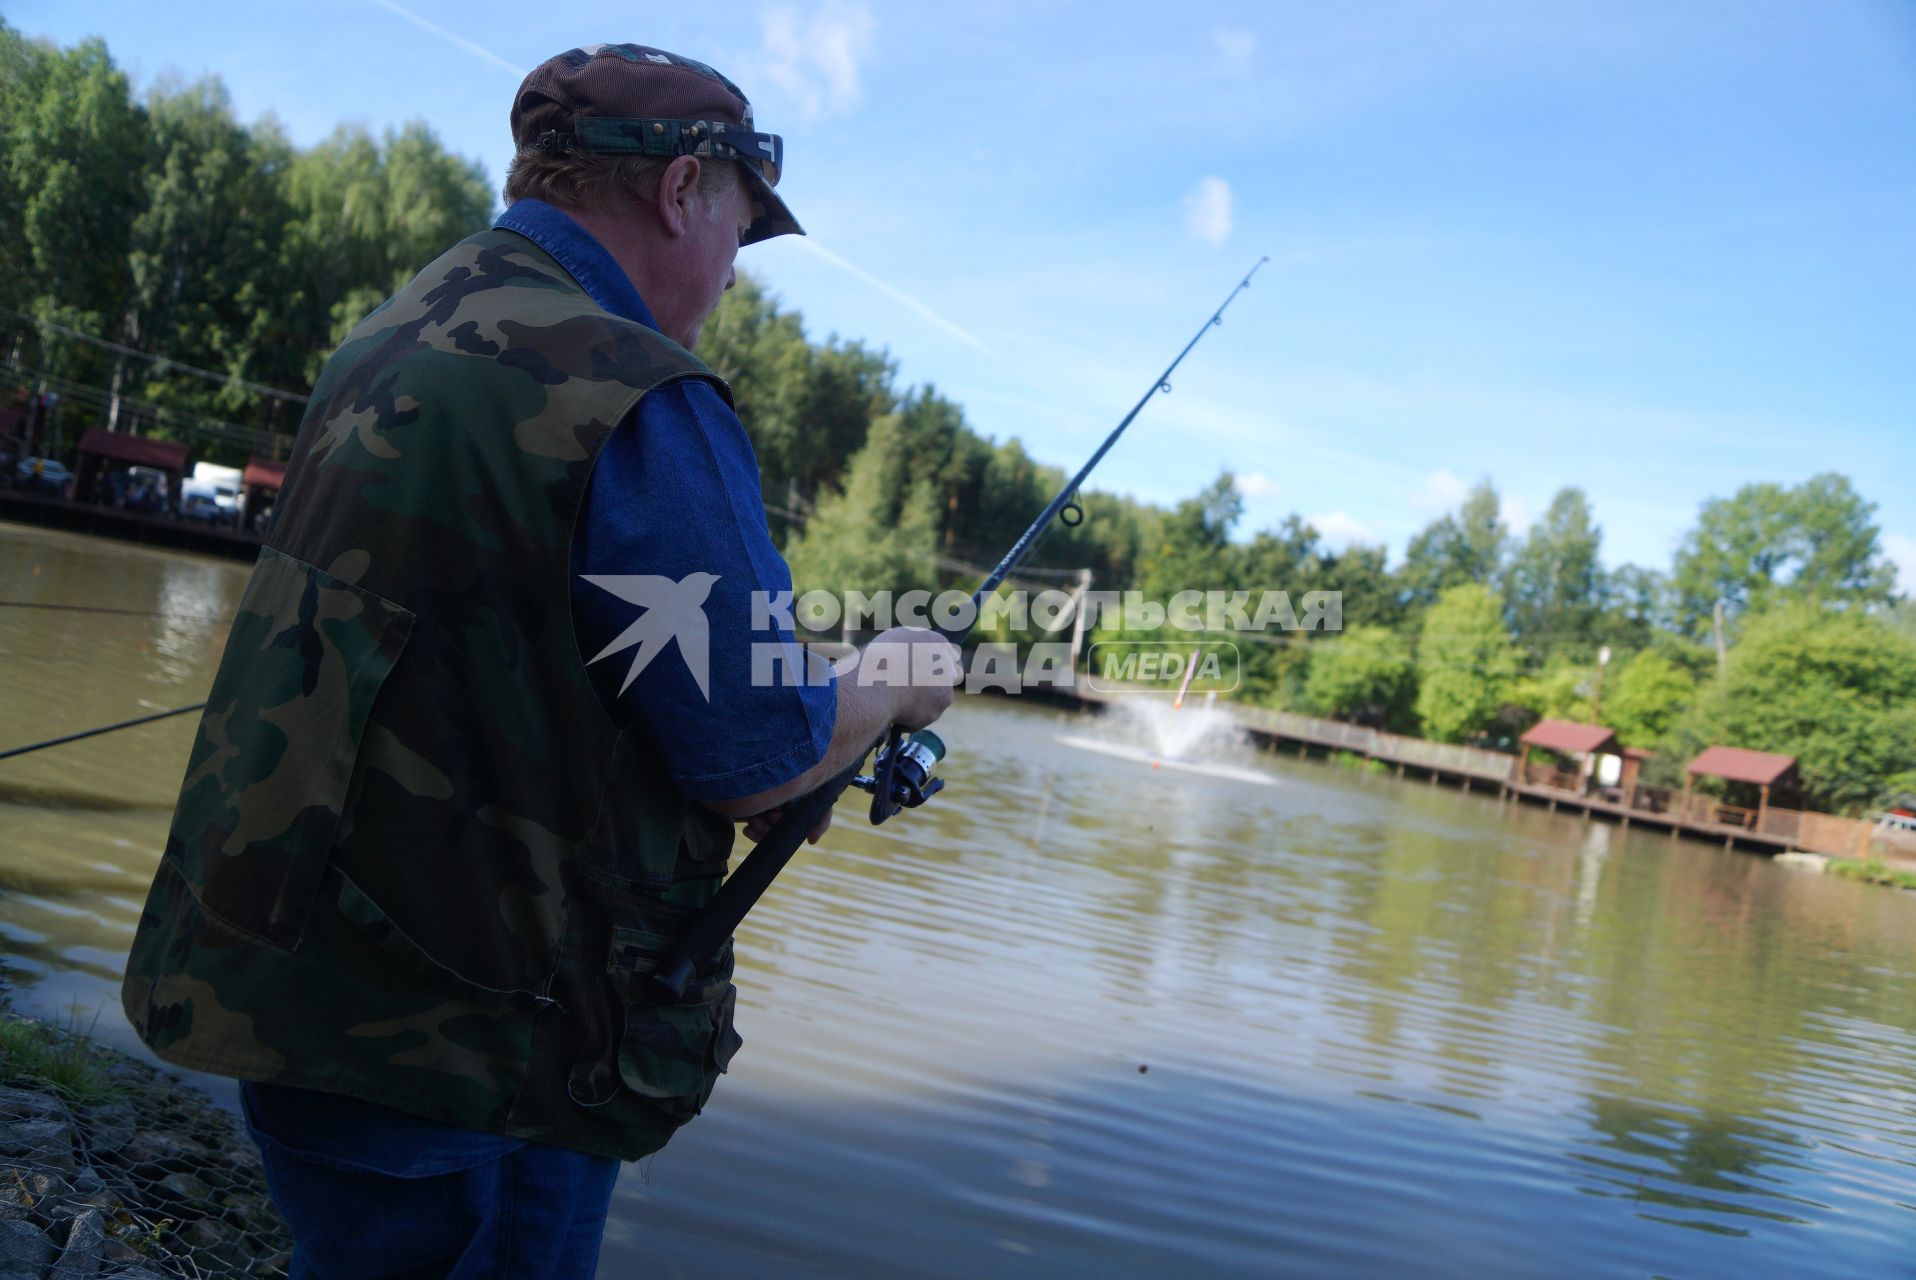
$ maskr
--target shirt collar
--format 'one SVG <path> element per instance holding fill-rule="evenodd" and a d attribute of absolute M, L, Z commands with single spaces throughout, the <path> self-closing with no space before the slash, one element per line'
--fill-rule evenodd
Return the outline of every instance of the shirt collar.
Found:
<path fill-rule="evenodd" d="M 524 236 L 556 260 L 597 305 L 609 313 L 657 329 L 658 325 L 632 282 L 609 252 L 581 225 L 560 209 L 538 199 L 522 198 L 513 202 L 495 221 L 492 226 Z"/>

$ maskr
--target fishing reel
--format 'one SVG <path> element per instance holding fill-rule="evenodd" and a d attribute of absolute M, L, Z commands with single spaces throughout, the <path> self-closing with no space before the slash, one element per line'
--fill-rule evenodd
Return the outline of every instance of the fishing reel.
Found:
<path fill-rule="evenodd" d="M 933 770 L 947 752 L 942 740 L 929 730 L 920 730 L 907 736 L 904 730 L 893 725 L 875 757 L 873 775 L 855 775 L 850 785 L 873 795 L 869 819 L 876 826 L 905 808 L 917 808 L 944 787 L 943 780 L 933 776 Z"/>

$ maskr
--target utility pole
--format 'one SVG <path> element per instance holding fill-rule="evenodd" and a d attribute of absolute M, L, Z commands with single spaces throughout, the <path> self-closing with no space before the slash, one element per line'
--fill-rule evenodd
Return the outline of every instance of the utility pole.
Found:
<path fill-rule="evenodd" d="M 1726 678 L 1726 651 L 1723 621 L 1723 602 L 1719 597 L 1714 606 L 1713 624 L 1714 638 L 1717 655 L 1718 681 L 1720 686 Z"/>

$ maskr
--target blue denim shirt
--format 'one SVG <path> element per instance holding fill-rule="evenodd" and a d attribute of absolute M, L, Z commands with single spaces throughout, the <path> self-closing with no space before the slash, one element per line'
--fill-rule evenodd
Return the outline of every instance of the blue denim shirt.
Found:
<path fill-rule="evenodd" d="M 836 693 L 829 683 L 754 687 L 751 656 L 753 643 L 795 646 L 789 627 L 752 626 L 752 592 L 790 592 L 791 575 L 771 539 L 764 515 L 756 457 L 741 422 L 712 387 L 702 382 L 683 382 L 653 390 L 604 443 L 591 479 L 572 543 L 572 602 L 582 657 L 591 661 L 641 616 L 638 607 L 586 581 L 582 575 L 662 575 L 676 582 L 697 571 L 718 575 L 704 603 L 710 638 L 709 700 L 674 645 L 656 655 L 621 694 L 634 651 L 628 648 L 589 665 L 596 687 L 615 716 L 644 726 L 682 792 L 698 801 L 737 799 L 795 779 L 823 758 L 835 725 Z M 535 199 L 520 199 L 499 216 L 494 226 L 525 236 L 554 258 L 602 309 L 622 318 L 658 327 L 632 282 L 605 248 L 565 212 Z"/>

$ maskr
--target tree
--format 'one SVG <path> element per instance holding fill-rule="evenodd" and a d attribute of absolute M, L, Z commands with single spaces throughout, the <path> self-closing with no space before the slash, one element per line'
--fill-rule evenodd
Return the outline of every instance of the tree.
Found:
<path fill-rule="evenodd" d="M 1593 624 L 1597 644 L 1607 644 L 1620 651 L 1635 651 L 1649 647 L 1657 634 L 1675 630 L 1672 594 L 1667 576 L 1655 570 L 1627 564 L 1601 575 L 1601 612 Z"/>
<path fill-rule="evenodd" d="M 1446 589 L 1424 615 L 1417 655 L 1418 685 L 1415 708 L 1426 736 L 1441 741 L 1462 741 L 1484 730 L 1495 718 L 1508 697 L 1519 670 L 1518 656 L 1505 625 L 1503 600 L 1482 584 L 1471 583 Z"/>
<path fill-rule="evenodd" d="M 1357 625 L 1335 636 L 1314 641 L 1308 646 L 1309 664 L 1303 692 L 1304 705 L 1315 713 L 1382 727 L 1401 727 L 1409 721 L 1417 690 L 1416 671 L 1406 642 L 1394 632 L 1381 626 Z"/>
<path fill-rule="evenodd" d="M 1587 723 L 1596 720 L 1595 699 L 1597 670 L 1595 665 L 1559 655 L 1546 663 L 1542 669 L 1518 678 L 1510 690 L 1509 703 L 1522 709 L 1535 719 L 1564 719 Z"/>
<path fill-rule="evenodd" d="M 301 329 L 314 336 L 307 374 L 310 379 L 333 346 L 375 306 L 447 247 L 490 223 L 494 195 L 479 163 L 447 153 L 427 125 L 415 121 L 377 141 L 362 127 L 342 126 L 325 142 L 297 156 L 286 170 L 285 193 L 294 213 L 282 249 L 282 269 L 300 288 L 286 303 L 302 307 Z"/>
<path fill-rule="evenodd" d="M 1243 499 L 1230 472 L 1224 472 L 1196 496 L 1181 502 L 1163 521 L 1159 539 L 1143 569 L 1141 586 L 1145 593 L 1162 604 L 1178 592 L 1222 588 L 1233 583 L 1233 568 L 1239 557 L 1231 553 L 1230 534 L 1243 512 Z"/>
<path fill-rule="evenodd" d="M 1508 540 L 1508 528 L 1501 519 L 1499 497 L 1487 478 L 1472 489 L 1456 515 L 1445 514 L 1410 539 L 1398 581 L 1406 603 L 1415 609 L 1432 604 L 1445 589 L 1467 583 L 1492 584 L 1499 579 Z"/>
<path fill-rule="evenodd" d="M 1680 623 L 1694 633 L 1710 618 L 1718 599 L 1735 613 L 1755 612 L 1775 603 L 1798 600 L 1842 601 L 1865 605 L 1887 603 L 1893 596 L 1895 570 L 1882 555 L 1873 504 L 1859 496 L 1841 474 L 1823 473 L 1791 489 L 1767 482 L 1745 486 L 1730 499 L 1712 499 L 1701 508 L 1697 527 L 1687 535 L 1675 559 L 1674 576 Z"/>
<path fill-rule="evenodd" d="M 265 339 L 276 332 L 277 250 L 291 213 L 274 171 L 266 165 L 249 132 L 234 119 L 225 89 L 217 80 L 207 79 L 185 87 L 164 87 L 151 94 L 147 108 L 151 131 L 145 177 L 145 207 L 133 223 L 129 255 L 133 290 L 121 330 L 125 343 L 247 380 L 263 382 L 296 371 L 272 359 L 277 343 Z M 119 356 L 115 361 L 114 390 L 130 379 L 142 400 L 235 419 L 257 410 L 256 397 L 242 389 L 182 375 L 167 376 L 166 367 Z"/>
<path fill-rule="evenodd" d="M 1916 769 L 1916 642 L 1878 617 L 1854 608 L 1836 609 L 1805 601 L 1776 607 L 1750 620 L 1740 641 L 1730 650 L 1726 680 L 1706 692 L 1682 725 L 1685 746 L 1714 742 L 1796 756 L 1811 807 L 1854 810 L 1877 801 L 1897 776 Z"/>
<path fill-rule="evenodd" d="M 1595 523 L 1586 495 L 1578 488 L 1567 487 L 1557 492 L 1544 516 L 1532 528 L 1512 558 L 1504 583 L 1512 621 L 1520 641 L 1537 653 L 1571 650 L 1581 655 L 1594 651 L 1597 643 L 1592 628 L 1599 610 L 1602 573 L 1599 561 L 1601 530 Z"/>
<path fill-rule="evenodd" d="M 843 490 L 818 502 L 801 534 L 788 544 L 787 555 L 798 594 L 817 589 L 837 594 L 852 590 L 867 592 L 936 588 L 936 503 L 928 484 L 913 483 L 900 419 L 890 415 L 874 424 L 870 438 L 850 462 Z"/>
<path fill-rule="evenodd" d="M 117 323 L 129 290 L 128 240 L 139 207 L 146 129 L 145 113 L 132 101 L 128 82 L 99 39 L 88 39 L 65 51 L 12 48 L 7 59 L 27 80 L 7 95 L 6 199 L 0 204 L 11 205 L 30 272 L 24 303 L 59 312 L 66 322 L 97 331 L 105 321 Z"/>
<path fill-rule="evenodd" d="M 1696 695 L 1696 682 L 1691 673 L 1660 649 L 1646 649 L 1625 660 L 1612 672 L 1603 696 L 1602 721 L 1615 728 L 1622 743 L 1646 748 L 1662 740 L 1684 710 L 1690 705 Z"/>

